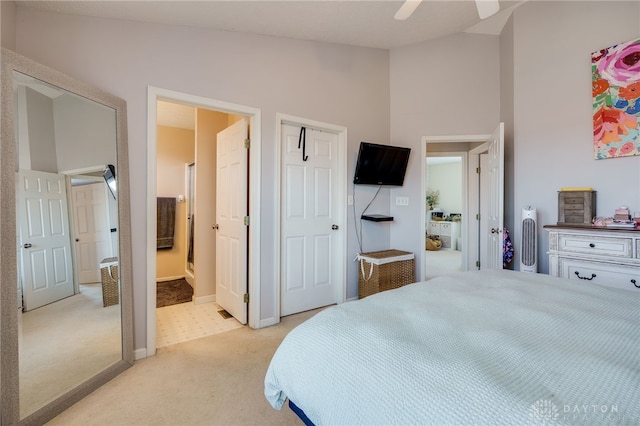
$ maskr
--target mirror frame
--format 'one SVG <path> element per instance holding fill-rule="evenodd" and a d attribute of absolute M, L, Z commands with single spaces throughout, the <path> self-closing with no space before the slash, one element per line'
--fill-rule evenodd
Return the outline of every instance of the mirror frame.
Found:
<path fill-rule="evenodd" d="M 0 348 L 0 424 L 42 424 L 51 419 L 134 364 L 133 339 L 133 322 L 131 234 L 126 101 L 18 54 L 5 48 L 1 48 L 1 76 L 0 180 L 0 218 L 0 238 L 2 242 L 0 249 Z M 18 170 L 17 145 L 15 130 L 15 109 L 13 81 L 13 71 L 25 74 L 114 109 L 116 113 L 116 152 L 118 176 L 118 250 L 121 299 L 121 322 L 122 356 L 120 360 L 28 416 L 20 420 L 19 399 L 19 367 L 17 289 L 17 258 L 15 185 L 7 182 L 15 182 L 15 174 Z"/>

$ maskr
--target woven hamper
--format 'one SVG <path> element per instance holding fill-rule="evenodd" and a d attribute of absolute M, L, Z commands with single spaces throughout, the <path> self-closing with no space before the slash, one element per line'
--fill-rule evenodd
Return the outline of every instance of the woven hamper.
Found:
<path fill-rule="evenodd" d="M 414 257 L 413 253 L 397 250 L 385 250 L 375 252 L 363 253 L 358 256 L 360 264 L 358 294 L 360 299 L 379 292 L 396 288 L 415 282 L 415 274 Z"/>
<path fill-rule="evenodd" d="M 118 283 L 119 279 L 118 274 L 118 261 L 117 257 L 103 259 L 100 264 L 102 285 L 103 307 L 119 304 L 119 288 Z"/>

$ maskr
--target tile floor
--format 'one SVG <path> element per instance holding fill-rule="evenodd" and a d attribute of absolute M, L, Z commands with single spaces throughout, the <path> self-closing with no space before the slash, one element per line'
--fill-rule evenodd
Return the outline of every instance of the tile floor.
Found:
<path fill-rule="evenodd" d="M 156 309 L 156 347 L 158 348 L 199 338 L 243 327 L 243 325 L 233 318 L 224 319 L 218 312 L 221 308 L 217 303 L 213 302 L 198 304 L 189 302 L 180 304 L 163 307 Z"/>

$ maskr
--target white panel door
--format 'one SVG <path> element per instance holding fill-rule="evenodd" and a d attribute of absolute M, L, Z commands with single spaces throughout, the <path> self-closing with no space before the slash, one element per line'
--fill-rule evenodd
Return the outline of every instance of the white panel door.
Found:
<path fill-rule="evenodd" d="M 340 244 L 340 234 L 345 231 L 339 227 L 339 200 L 334 189 L 338 184 L 338 138 L 337 134 L 306 128 L 306 148 L 299 145 L 301 127 L 285 124 L 282 127 L 281 237 L 281 316 L 288 315 L 336 303 L 341 287 L 341 271 L 344 258 Z"/>
<path fill-rule="evenodd" d="M 485 269 L 486 265 L 489 265 L 489 254 L 490 247 L 489 242 L 490 228 L 488 225 L 490 215 L 489 208 L 489 182 L 488 175 L 486 171 L 489 170 L 487 153 L 479 154 L 480 168 L 480 193 L 479 197 L 480 203 L 480 210 L 479 208 L 480 218 L 478 227 L 479 239 L 479 252 L 480 268 Z"/>
<path fill-rule="evenodd" d="M 244 300 L 244 296 L 247 292 L 248 227 L 244 224 L 248 209 L 248 149 L 244 147 L 248 132 L 247 119 L 244 118 L 217 134 L 217 181 L 216 214 L 216 302 L 243 324 L 247 324 L 247 304 Z"/>
<path fill-rule="evenodd" d="M 501 122 L 492 134 L 491 138 L 488 142 L 488 164 L 489 202 L 488 207 L 489 211 L 488 222 L 489 231 L 487 244 L 488 254 L 486 268 L 481 263 L 481 269 L 503 269 L 503 238 L 504 216 L 504 125 Z"/>
<path fill-rule="evenodd" d="M 93 184 L 76 186 L 72 187 L 72 201 L 74 216 L 74 225 L 76 245 L 76 252 L 79 284 L 101 282 L 99 266 L 102 259 L 112 257 L 106 186 L 104 182 L 97 182 Z"/>
<path fill-rule="evenodd" d="M 65 176 L 49 173 L 25 170 L 20 170 L 17 179 L 17 222 L 19 230 L 19 271 L 23 289 L 24 309 L 26 311 L 51 303 L 74 294 L 71 252 L 71 240 L 69 230 Z"/>

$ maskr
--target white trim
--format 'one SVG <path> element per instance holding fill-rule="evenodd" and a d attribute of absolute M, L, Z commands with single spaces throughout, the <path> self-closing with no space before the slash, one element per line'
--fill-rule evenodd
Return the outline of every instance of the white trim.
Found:
<path fill-rule="evenodd" d="M 201 296 L 202 297 L 193 298 L 193 303 L 197 305 L 205 303 L 216 302 L 216 296 L 214 293 L 213 295 Z"/>
<path fill-rule="evenodd" d="M 479 142 L 485 142 L 491 138 L 491 135 L 485 135 L 465 135 L 443 136 L 423 136 L 422 141 L 424 143 L 451 143 L 472 142 L 470 143 Z"/>
<path fill-rule="evenodd" d="M 338 304 L 343 303 L 347 300 L 347 263 L 346 259 L 347 253 L 347 210 L 346 206 L 347 184 L 347 150 L 348 132 L 346 127 L 322 122 L 281 113 L 276 113 L 276 181 L 274 197 L 276 201 L 274 206 L 276 222 L 274 228 L 274 255 L 275 261 L 274 280 L 276 284 L 274 306 L 275 317 L 263 321 L 269 325 L 280 323 L 281 275 L 280 267 L 281 263 L 281 247 L 280 240 L 281 230 L 280 226 L 281 212 L 280 204 L 281 194 L 281 170 L 282 164 L 281 129 L 284 124 L 309 127 L 336 134 L 338 138 L 338 183 L 335 188 L 342 207 L 339 211 L 343 212 L 337 223 L 344 231 L 342 235 L 342 247 L 344 260 L 341 273 L 342 279 L 340 293 L 337 298 Z"/>
<path fill-rule="evenodd" d="M 463 158 L 463 190 L 466 195 L 463 199 L 463 207 L 461 228 L 463 249 L 463 266 L 470 270 L 470 262 L 469 237 L 468 237 L 470 226 L 468 194 L 469 166 L 469 155 L 479 148 L 478 147 L 466 152 L 431 153 L 430 156 L 459 156 Z M 423 199 L 426 195 L 426 169 L 427 143 L 444 143 L 487 142 L 491 137 L 491 135 L 454 135 L 452 136 L 423 136 L 421 143 L 421 192 Z M 424 280 L 426 273 L 426 250 L 420 249 L 420 264 L 419 273 L 422 274 L 421 280 Z M 426 209 L 424 205 L 421 209 L 421 225 L 422 231 L 421 235 L 426 235 Z"/>
<path fill-rule="evenodd" d="M 147 352 L 146 348 L 142 348 L 134 350 L 134 359 L 135 361 L 143 359 L 147 357 Z"/>
<path fill-rule="evenodd" d="M 261 320 L 259 326 L 260 324 L 259 328 L 262 328 L 278 324 L 280 321 L 279 314 L 278 317 L 272 317 L 265 319 Z"/>
<path fill-rule="evenodd" d="M 156 282 L 164 282 L 178 280 L 183 279 L 186 277 L 184 276 L 169 276 L 171 277 L 156 278 Z"/>
<path fill-rule="evenodd" d="M 101 172 L 105 171 L 106 165 L 102 164 L 102 165 L 91 166 L 77 169 L 66 170 L 64 171 L 59 171 L 58 174 L 67 175 L 82 175 L 90 173 Z"/>
<path fill-rule="evenodd" d="M 469 151 L 469 154 L 478 155 L 484 153 L 488 151 L 488 141 Z"/>
<path fill-rule="evenodd" d="M 155 281 L 156 263 L 156 244 L 154 236 L 156 229 L 156 213 L 155 209 L 157 186 L 156 188 L 157 158 L 157 119 L 156 106 L 158 100 L 187 104 L 195 107 L 248 116 L 250 124 L 250 133 L 251 147 L 249 153 L 250 172 L 249 189 L 249 213 L 251 224 L 249 232 L 248 281 L 248 291 L 255 303 L 249 303 L 248 323 L 251 328 L 260 328 L 260 252 L 261 218 L 260 214 L 261 196 L 260 182 L 261 172 L 261 109 L 226 102 L 156 87 L 148 86 L 147 109 L 147 257 L 147 356 L 153 356 L 156 352 L 156 319 L 155 315 L 156 297 Z"/>

